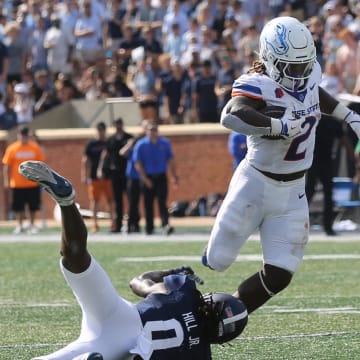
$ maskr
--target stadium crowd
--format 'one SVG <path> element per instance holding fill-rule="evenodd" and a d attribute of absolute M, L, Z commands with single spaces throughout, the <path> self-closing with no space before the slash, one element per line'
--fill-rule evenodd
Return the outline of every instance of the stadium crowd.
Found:
<path fill-rule="evenodd" d="M 3 0 L 1 5 L 0 22 L 0 92 L 2 99 L 0 110 L 0 128 L 7 130 L 17 125 L 31 121 L 33 117 L 53 107 L 75 98 L 90 100 L 112 97 L 133 97 L 138 103 L 143 118 L 155 118 L 161 123 L 217 122 L 219 110 L 229 98 L 233 81 L 238 76 L 246 71 L 257 55 L 259 31 L 268 19 L 282 14 L 296 17 L 307 24 L 314 36 L 319 61 L 324 71 L 323 87 L 333 94 L 344 92 L 358 95 L 360 91 L 359 66 L 360 2 L 352 0 L 315 1 L 311 0 L 220 0 L 138 0 L 38 0 L 16 1 Z"/>

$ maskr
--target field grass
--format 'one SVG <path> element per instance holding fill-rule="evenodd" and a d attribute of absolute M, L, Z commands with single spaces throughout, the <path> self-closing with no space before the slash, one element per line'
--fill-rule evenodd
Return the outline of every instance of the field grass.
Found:
<path fill-rule="evenodd" d="M 250 316 L 248 325 L 241 336 L 228 345 L 213 347 L 213 358 L 217 360 L 279 360 L 342 359 L 353 360 L 360 359 L 360 285 L 359 281 L 360 259 L 360 242 L 343 242 L 310 242 L 304 262 L 288 288 Z M 65 284 L 58 267 L 59 244 L 52 242 L 27 243 L 24 237 L 24 241 L 0 243 L 0 263 L 1 267 L 0 288 L 0 360 L 27 360 L 34 356 L 54 351 L 79 336 L 80 311 L 69 288 Z M 203 291 L 220 290 L 232 293 L 240 281 L 260 268 L 262 261 L 249 257 L 237 262 L 226 273 L 215 273 L 202 267 L 198 259 L 204 246 L 204 242 L 184 242 L 171 240 L 157 243 L 151 241 L 108 243 L 104 233 L 104 242 L 89 242 L 89 249 L 109 274 L 115 286 L 124 297 L 134 301 L 139 300 L 129 291 L 128 280 L 138 273 L 154 268 L 167 268 L 188 263 L 206 283 L 199 288 Z M 244 248 L 242 254 L 257 255 L 261 254 L 260 243 L 251 240 Z M 188 256 L 188 259 L 168 260 L 168 256 Z"/>

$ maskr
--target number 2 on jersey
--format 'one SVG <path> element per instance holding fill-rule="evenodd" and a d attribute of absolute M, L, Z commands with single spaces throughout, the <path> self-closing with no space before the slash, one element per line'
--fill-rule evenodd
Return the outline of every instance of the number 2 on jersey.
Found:
<path fill-rule="evenodd" d="M 302 152 L 298 152 L 298 151 L 300 144 L 307 140 L 311 133 L 312 129 L 316 123 L 316 117 L 312 116 L 308 116 L 310 117 L 306 117 L 302 125 L 304 129 L 307 125 L 307 129 L 305 132 L 298 136 L 293 139 L 284 158 L 284 160 L 289 161 L 295 161 L 302 160 L 305 158 L 306 150 L 305 148 Z"/>

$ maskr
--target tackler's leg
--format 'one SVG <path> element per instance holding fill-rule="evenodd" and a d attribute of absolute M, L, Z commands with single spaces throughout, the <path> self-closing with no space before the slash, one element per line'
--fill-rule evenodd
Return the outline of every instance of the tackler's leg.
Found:
<path fill-rule="evenodd" d="M 76 195 L 71 182 L 51 169 L 48 165 L 40 161 L 27 161 L 20 164 L 19 169 L 20 174 L 30 180 L 38 183 L 43 186 L 53 199 L 60 205 L 62 221 L 62 233 L 61 250 L 62 260 L 64 267 L 73 273 L 80 273 L 84 271 L 89 267 L 91 259 L 87 249 L 87 228 L 77 207 L 74 200 Z"/>
<path fill-rule="evenodd" d="M 263 269 L 248 278 L 241 283 L 237 291 L 234 295 L 244 302 L 249 313 L 250 313 L 259 308 L 273 296 L 278 293 L 289 285 L 293 274 L 286 270 L 273 265 L 265 264 Z"/>

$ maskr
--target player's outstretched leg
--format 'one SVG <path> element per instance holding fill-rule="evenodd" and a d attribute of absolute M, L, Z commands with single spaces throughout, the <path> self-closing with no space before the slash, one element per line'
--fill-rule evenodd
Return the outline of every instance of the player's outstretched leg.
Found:
<path fill-rule="evenodd" d="M 63 265 L 70 271 L 74 273 L 79 273 L 85 271 L 88 267 L 90 263 L 90 256 L 87 250 L 87 229 L 82 217 L 75 203 L 75 192 L 71 182 L 50 168 L 46 163 L 39 161 L 25 161 L 19 165 L 19 173 L 29 180 L 39 183 L 60 206 L 61 210 L 62 225 L 62 233 L 61 252 Z"/>
<path fill-rule="evenodd" d="M 19 165 L 19 173 L 21 174 L 29 180 L 39 183 L 53 198 L 60 205 L 69 205 L 73 203 L 75 198 L 75 192 L 72 185 L 70 181 L 60 175 L 53 170 L 46 164 L 40 161 L 25 161 Z"/>

